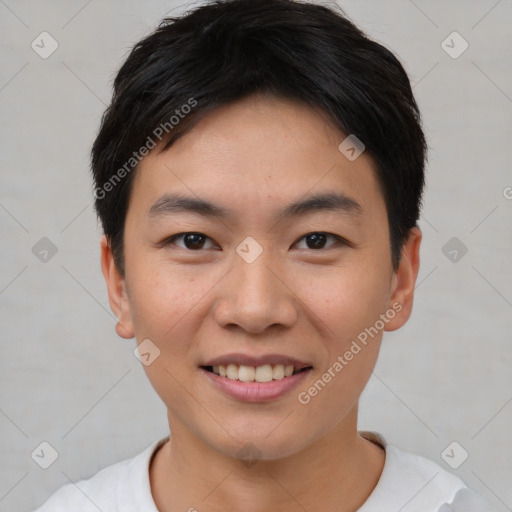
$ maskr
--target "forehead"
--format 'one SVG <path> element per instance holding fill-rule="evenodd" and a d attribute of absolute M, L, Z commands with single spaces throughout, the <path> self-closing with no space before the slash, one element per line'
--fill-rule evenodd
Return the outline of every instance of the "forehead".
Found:
<path fill-rule="evenodd" d="M 383 200 L 377 182 L 373 160 L 363 152 L 356 160 L 350 160 L 337 148 L 347 136 L 332 125 L 326 114 L 294 101 L 274 98 L 250 97 L 214 110 L 201 119 L 191 130 L 163 152 L 153 151 L 140 163 L 135 175 L 130 203 L 149 219 L 157 219 L 160 214 L 195 208 L 219 217 L 259 212 L 278 217 L 289 217 L 292 212 L 300 212 L 332 208 L 359 216 Z"/>

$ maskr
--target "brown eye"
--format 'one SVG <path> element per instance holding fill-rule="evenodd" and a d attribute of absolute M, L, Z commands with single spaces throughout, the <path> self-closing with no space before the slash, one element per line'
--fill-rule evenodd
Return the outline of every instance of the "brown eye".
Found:
<path fill-rule="evenodd" d="M 313 250 L 325 249 L 326 240 L 330 237 L 336 241 L 343 243 L 343 239 L 336 235 L 328 233 L 320 232 L 314 232 L 303 236 L 300 240 L 305 240 L 308 249 L 315 249 Z M 331 247 L 337 244 L 333 244 L 327 248 Z"/>
<path fill-rule="evenodd" d="M 192 232 L 188 233 L 183 233 L 175 235 L 166 240 L 166 244 L 171 244 L 178 245 L 178 247 L 183 247 L 175 243 L 175 240 L 183 239 L 184 248 L 195 251 L 196 250 L 203 249 L 205 244 L 205 240 L 211 240 L 207 236 L 201 233 Z"/>

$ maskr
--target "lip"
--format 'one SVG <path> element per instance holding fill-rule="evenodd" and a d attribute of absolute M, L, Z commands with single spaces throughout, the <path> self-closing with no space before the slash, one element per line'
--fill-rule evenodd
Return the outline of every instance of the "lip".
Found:
<path fill-rule="evenodd" d="M 303 381 L 310 372 L 312 368 L 281 379 L 263 383 L 253 382 L 244 382 L 223 377 L 200 367 L 200 372 L 211 381 L 216 388 L 222 391 L 229 396 L 240 401 L 251 402 L 268 402 L 283 396 L 297 386 Z"/>
<path fill-rule="evenodd" d="M 199 366 L 213 366 L 233 364 L 258 367 L 268 364 L 273 365 L 277 364 L 292 365 L 297 369 L 301 369 L 312 365 L 292 357 L 280 354 L 264 354 L 256 356 L 240 353 L 230 353 L 212 359 Z"/>

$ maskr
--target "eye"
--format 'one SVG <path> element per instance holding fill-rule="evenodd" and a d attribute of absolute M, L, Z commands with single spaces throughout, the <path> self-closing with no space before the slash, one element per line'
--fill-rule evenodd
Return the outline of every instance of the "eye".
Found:
<path fill-rule="evenodd" d="M 313 232 L 303 236 L 300 240 L 305 240 L 307 245 L 310 246 L 308 248 L 317 250 L 321 249 L 325 249 L 324 245 L 327 238 L 330 237 L 342 245 L 346 245 L 347 243 L 344 239 L 336 235 L 330 233 L 320 232 Z M 329 247 L 331 247 L 337 244 L 334 244 Z"/>
<path fill-rule="evenodd" d="M 193 250 L 203 249 L 205 244 L 205 240 L 212 240 L 205 235 L 201 233 L 193 232 L 187 232 L 174 235 L 167 239 L 166 239 L 164 243 L 165 245 L 170 244 L 178 245 L 178 247 L 183 247 L 173 242 L 179 239 L 183 239 L 184 243 L 184 247 L 182 248 Z"/>
<path fill-rule="evenodd" d="M 168 238 L 164 241 L 164 245 L 172 244 L 182 248 L 194 251 L 206 248 L 205 242 L 212 239 L 202 233 L 196 232 L 187 232 L 185 233 L 179 233 Z M 307 246 L 306 249 L 312 249 L 317 250 L 326 249 L 325 245 L 326 241 L 329 237 L 335 241 L 335 243 L 327 247 L 328 248 L 336 245 L 336 242 L 340 245 L 349 245 L 349 243 L 341 237 L 330 233 L 320 232 L 312 232 L 301 237 L 297 243 L 302 240 L 305 240 Z M 181 239 L 182 239 L 184 245 L 180 245 L 174 242 Z M 212 244 L 210 248 L 215 247 Z"/>

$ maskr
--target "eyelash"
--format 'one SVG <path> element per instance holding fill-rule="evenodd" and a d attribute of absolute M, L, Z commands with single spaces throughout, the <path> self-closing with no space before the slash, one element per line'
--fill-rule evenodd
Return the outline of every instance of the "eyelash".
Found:
<path fill-rule="evenodd" d="M 295 242 L 294 245 L 308 236 L 314 234 L 321 234 L 332 237 L 338 242 L 326 248 L 314 249 L 309 249 L 312 251 L 320 251 L 325 250 L 341 245 L 350 246 L 349 242 L 343 238 L 337 235 L 331 233 L 319 231 L 314 231 L 308 233 L 304 235 Z M 199 232 L 182 232 L 184 233 L 179 233 L 168 238 L 162 242 L 163 246 L 171 244 L 176 240 L 190 234 L 199 235 L 211 241 L 211 238 Z M 190 252 L 200 252 L 202 248 L 196 250 L 178 246 L 179 248 L 184 249 Z"/>

